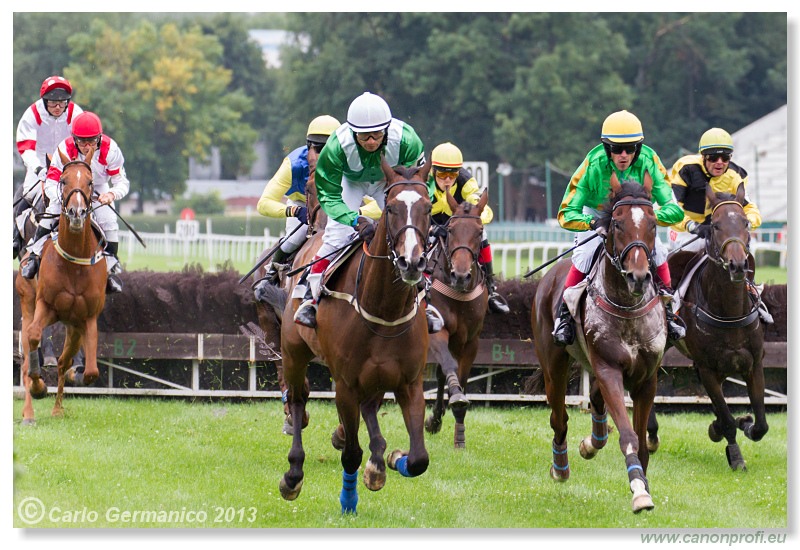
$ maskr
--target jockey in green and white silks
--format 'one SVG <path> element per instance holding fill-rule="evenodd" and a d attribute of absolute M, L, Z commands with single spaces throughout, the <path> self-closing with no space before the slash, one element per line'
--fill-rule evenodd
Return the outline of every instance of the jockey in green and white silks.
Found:
<path fill-rule="evenodd" d="M 358 211 L 364 197 L 371 197 L 382 210 L 384 206 L 385 177 L 381 167 L 382 154 L 390 166 L 421 166 L 425 163 L 424 145 L 412 126 L 392 117 L 388 104 L 379 96 L 366 92 L 354 100 L 349 107 L 347 121 L 334 132 L 321 151 L 317 163 L 315 178 L 320 205 L 328 217 L 322 243 L 307 279 L 308 288 L 301 279 L 291 297 L 303 297 L 304 301 L 294 316 L 296 322 L 312 328 L 316 326 L 316 303 L 319 297 L 322 274 L 332 259 L 329 255 L 346 244 L 357 229 L 366 238 L 370 231 L 374 231 L 372 221 L 365 216 L 359 216 Z"/>

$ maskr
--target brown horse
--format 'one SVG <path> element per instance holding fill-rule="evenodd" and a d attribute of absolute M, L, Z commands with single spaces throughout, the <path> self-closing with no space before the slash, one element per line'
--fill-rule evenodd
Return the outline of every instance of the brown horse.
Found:
<path fill-rule="evenodd" d="M 478 350 L 479 340 L 487 308 L 488 292 L 483 280 L 483 271 L 477 262 L 482 240 L 483 226 L 480 216 L 488 201 L 488 194 L 485 190 L 476 206 L 464 200 L 459 206 L 451 194 L 445 193 L 453 215 L 447 221 L 447 237 L 445 241 L 438 238 L 431 258 L 434 264 L 430 297 L 431 301 L 441 314 L 445 322 L 443 329 L 430 336 L 428 363 L 437 363 L 437 394 L 433 409 L 425 424 L 428 432 L 436 433 L 441 429 L 445 406 L 443 399 L 445 383 L 448 387 L 449 405 L 455 418 L 454 439 L 455 448 L 466 447 L 464 421 L 469 402 L 464 393 L 471 369 Z"/>
<path fill-rule="evenodd" d="M 749 248 L 749 224 L 744 211 L 745 197 L 745 185 L 740 185 L 735 196 L 728 193 L 714 193 L 710 187 L 705 188 L 707 203 L 711 209 L 710 231 L 704 252 L 675 254 L 670 260 L 670 267 L 690 269 L 695 265 L 696 271 L 684 293 L 679 313 L 687 326 L 687 336 L 675 345 L 678 350 L 692 361 L 711 401 L 716 419 L 709 425 L 708 434 L 713 442 L 727 439 L 726 456 L 732 470 L 746 470 L 746 464 L 736 440 L 737 428 L 742 430 L 746 437 L 754 441 L 760 441 L 768 430 L 764 401 L 765 383 L 762 362 L 764 354 L 764 334 L 758 314 L 759 303 L 746 288 L 753 281 L 748 274 L 754 271 L 754 263 Z M 744 378 L 755 419 L 750 415 L 734 418 L 724 398 L 722 384 L 729 375 Z M 650 439 L 657 439 L 657 424 L 651 420 Z M 699 260 L 699 264 L 686 264 L 687 256 Z"/>
<path fill-rule="evenodd" d="M 611 177 L 611 196 L 597 227 L 605 239 L 602 254 L 586 281 L 587 292 L 583 293 L 576 287 L 564 294 L 576 293 L 581 297 L 573 307 L 577 326 L 575 343 L 565 348 L 555 345 L 552 338 L 554 319 L 570 263 L 569 259 L 560 260 L 540 281 L 533 302 L 532 325 L 535 348 L 543 371 L 547 398 L 551 409 L 550 423 L 554 433 L 551 477 L 558 481 L 568 480 L 570 471 L 567 453 L 567 416 L 565 400 L 571 361 L 576 360 L 593 373 L 590 400 L 592 419 L 592 434 L 581 441 L 580 450 L 583 458 L 591 458 L 605 445 L 608 434 L 607 411 L 619 431 L 619 444 L 626 462 L 634 512 L 654 508 L 646 477 L 649 455 L 645 441 L 647 422 L 656 391 L 657 370 L 664 352 L 667 337 L 664 305 L 658 296 L 651 272 L 656 233 L 656 219 L 650 197 L 652 179 L 646 174 L 644 187 L 637 182 L 619 183 L 615 175 Z M 633 426 L 627 414 L 624 391 L 629 390 L 633 405 Z"/>
<path fill-rule="evenodd" d="M 66 338 L 62 353 L 58 360 L 58 388 L 52 416 L 63 416 L 63 389 L 67 377 L 72 383 L 90 385 L 100 376 L 97 366 L 97 319 L 105 304 L 106 264 L 102 246 L 92 227 L 91 218 L 93 186 L 90 154 L 85 161 L 72 161 L 62 157 L 64 166 L 59 185 L 62 210 L 57 238 L 46 242 L 42 253 L 36 287 L 17 274 L 16 289 L 20 296 L 22 315 L 23 366 L 23 383 L 26 389 L 23 423 L 28 424 L 35 422 L 31 398 L 41 398 L 47 394 L 47 387 L 42 378 L 38 350 L 44 328 L 60 320 L 66 326 Z M 81 372 L 71 369 L 74 357 L 83 343 L 85 352 L 85 369 Z"/>
<path fill-rule="evenodd" d="M 384 456 L 386 442 L 380 431 L 377 414 L 385 393 L 391 390 L 402 411 L 410 441 L 409 452 L 394 450 L 388 457 L 388 466 L 406 476 L 418 476 L 427 469 L 429 459 L 424 440 L 425 405 L 422 381 L 428 346 L 427 324 L 418 284 L 426 267 L 425 244 L 430 222 L 431 205 L 426 184 L 430 163 L 421 169 L 390 168 L 384 159 L 382 166 L 386 177 L 385 206 L 371 243 L 358 248 L 324 284 L 330 295 L 319 301 L 317 317 L 318 328 L 313 330 L 294 323 L 292 318 L 301 300 L 288 300 L 284 311 L 281 334 L 284 376 L 289 389 L 288 397 L 292 418 L 303 418 L 309 393 L 305 378 L 308 362 L 317 355 L 329 368 L 335 383 L 336 403 L 346 442 L 342 451 L 343 483 L 340 498 L 343 513 L 355 512 L 358 498 L 356 484 L 363 453 L 358 441 L 360 414 L 364 417 L 370 439 L 370 457 L 364 472 L 364 483 L 371 490 L 381 490 L 386 478 Z M 301 430 L 294 430 L 292 446 L 288 456 L 290 467 L 280 481 L 280 494 L 289 501 L 297 498 L 302 487 L 304 457 Z M 310 243 L 300 251 L 296 262 L 308 262 L 320 244 Z"/>

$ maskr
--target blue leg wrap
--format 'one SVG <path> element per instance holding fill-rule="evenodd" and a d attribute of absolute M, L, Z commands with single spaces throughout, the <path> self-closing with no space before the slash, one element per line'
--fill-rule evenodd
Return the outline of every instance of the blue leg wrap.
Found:
<path fill-rule="evenodd" d="M 343 471 L 342 482 L 342 489 L 340 494 L 341 514 L 351 513 L 355 514 L 358 501 L 357 487 L 358 475 L 358 470 L 352 474 L 349 474 Z"/>
<path fill-rule="evenodd" d="M 407 464 L 408 460 L 408 456 L 403 456 L 395 462 L 395 466 L 398 472 L 405 477 L 414 477 L 409 473 Z"/>
<path fill-rule="evenodd" d="M 287 389 L 283 391 L 281 395 L 281 400 L 283 404 L 287 403 L 288 399 L 288 389 Z"/>

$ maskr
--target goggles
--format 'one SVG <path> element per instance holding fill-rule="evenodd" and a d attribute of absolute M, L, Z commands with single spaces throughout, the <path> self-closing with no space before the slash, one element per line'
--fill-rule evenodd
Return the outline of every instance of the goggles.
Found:
<path fill-rule="evenodd" d="M 624 152 L 630 155 L 632 155 L 636 152 L 637 148 L 637 144 L 619 144 L 611 143 L 609 145 L 609 149 L 612 154 L 620 154 Z"/>
<path fill-rule="evenodd" d="M 714 154 L 704 155 L 704 158 L 708 161 L 715 163 L 720 161 L 725 162 L 729 162 L 732 155 L 727 153 L 712 153 Z"/>

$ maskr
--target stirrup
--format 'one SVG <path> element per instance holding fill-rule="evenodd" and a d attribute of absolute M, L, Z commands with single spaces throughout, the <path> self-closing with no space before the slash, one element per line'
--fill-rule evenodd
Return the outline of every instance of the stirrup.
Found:
<path fill-rule="evenodd" d="M 317 328 L 316 315 L 317 309 L 317 305 L 313 299 L 307 299 L 299 306 L 294 316 L 294 323 L 302 325 L 313 329 Z"/>
<path fill-rule="evenodd" d="M 500 294 L 495 291 L 490 293 L 488 300 L 488 305 L 490 310 L 496 313 L 506 314 L 510 312 L 510 309 L 505 299 Z"/>
<path fill-rule="evenodd" d="M 554 343 L 558 346 L 565 347 L 574 343 L 575 337 L 575 322 L 566 304 L 562 301 L 558 311 L 558 316 L 556 320 L 556 325 L 552 334 Z"/>
<path fill-rule="evenodd" d="M 428 328 L 428 333 L 431 334 L 441 331 L 444 327 L 444 320 L 441 314 L 436 307 L 429 303 L 427 303 L 425 312 Z"/>

